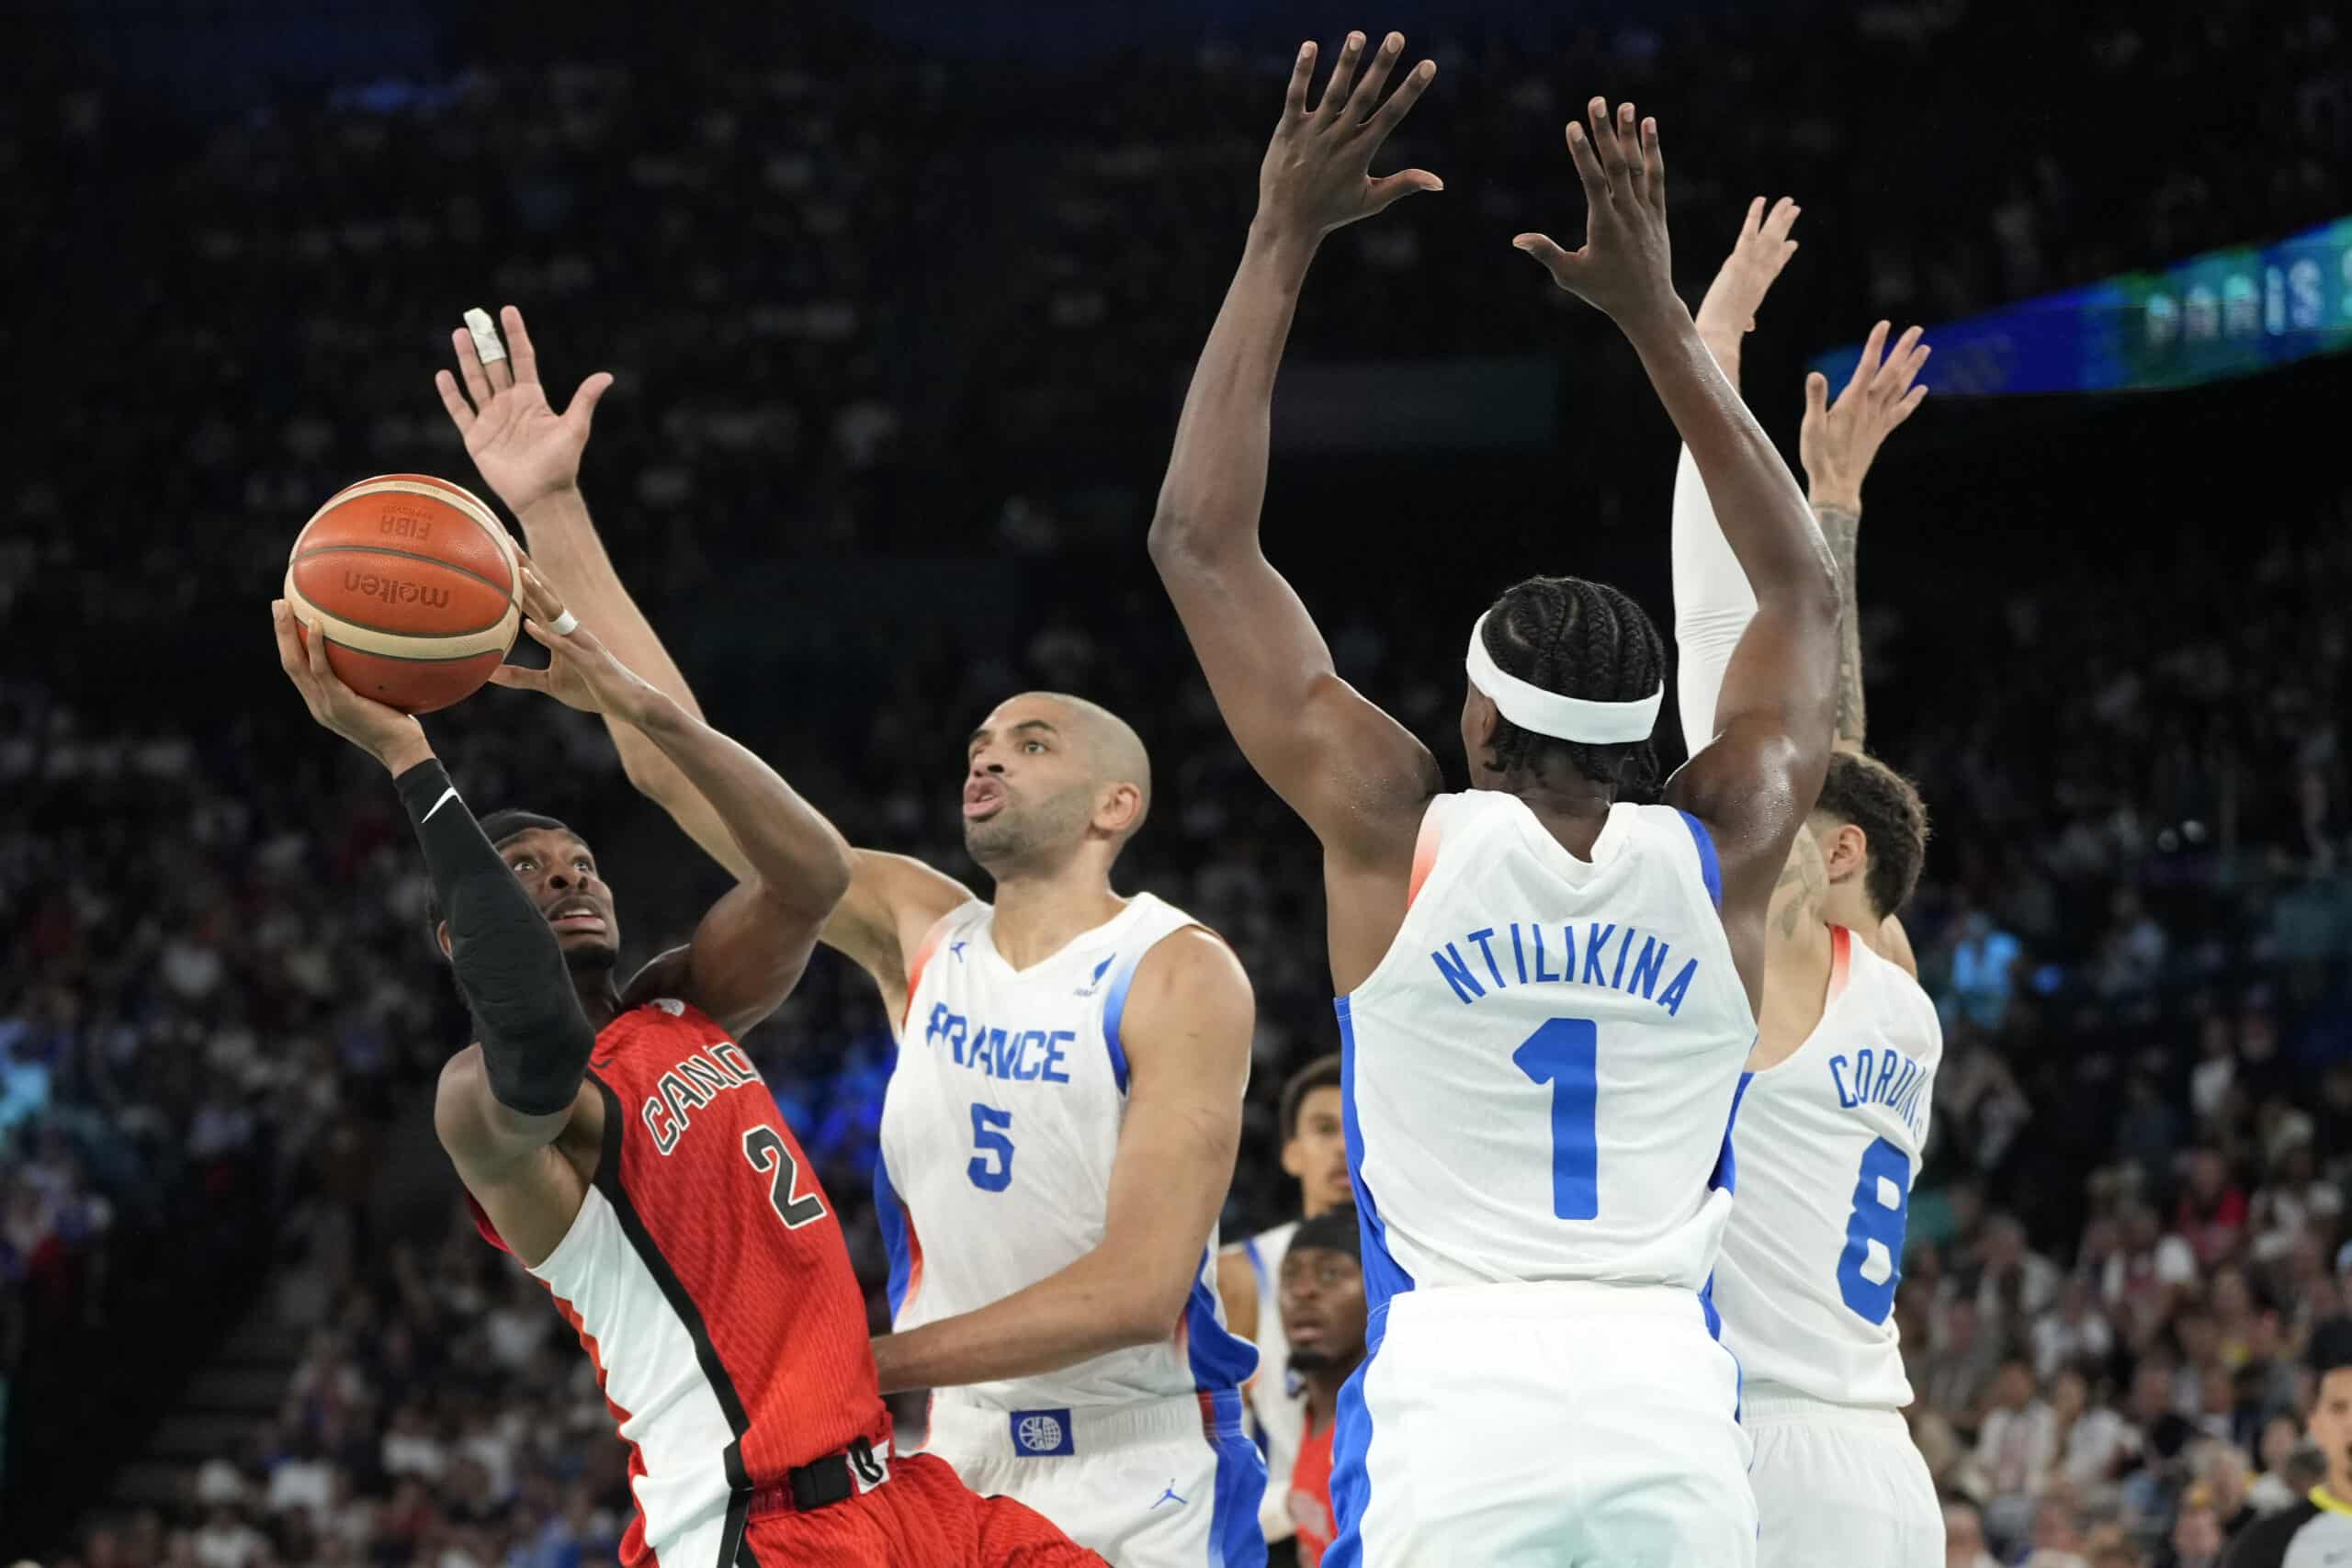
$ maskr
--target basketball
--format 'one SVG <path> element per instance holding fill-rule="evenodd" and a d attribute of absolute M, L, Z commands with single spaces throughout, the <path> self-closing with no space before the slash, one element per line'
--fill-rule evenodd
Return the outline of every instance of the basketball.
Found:
<path fill-rule="evenodd" d="M 330 665 L 351 689 L 390 705 L 416 715 L 447 707 L 478 690 L 503 660 L 520 627 L 518 555 L 511 536 L 486 503 L 460 486 L 427 476 L 397 474 L 367 479 L 336 493 L 305 524 L 291 550 L 283 592 L 305 634 L 321 629 L 328 638 Z"/>

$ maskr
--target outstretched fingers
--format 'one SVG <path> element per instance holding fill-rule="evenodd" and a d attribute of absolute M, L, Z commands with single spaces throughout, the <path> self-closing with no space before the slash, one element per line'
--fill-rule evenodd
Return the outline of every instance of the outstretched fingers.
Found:
<path fill-rule="evenodd" d="M 442 403 L 461 436 L 469 433 L 477 416 L 473 408 L 460 389 L 456 377 L 447 369 L 435 373 L 435 384 Z"/>
<path fill-rule="evenodd" d="M 1854 370 L 1840 397 L 1859 391 L 1865 387 L 1883 361 L 1886 338 L 1891 329 L 1891 322 L 1883 320 L 1876 323 L 1867 339 Z"/>
<path fill-rule="evenodd" d="M 1566 129 L 1566 138 L 1570 156 L 1589 206 L 1596 209 L 1612 199 L 1608 180 L 1589 136 L 1581 125 L 1570 120 Z"/>
<path fill-rule="evenodd" d="M 1613 197 L 1619 188 L 1623 158 L 1618 144 L 1613 120 L 1605 99 L 1598 95 L 1588 102 L 1586 132 L 1589 139 L 1596 165 L 1600 172 L 1603 189 Z"/>
<path fill-rule="evenodd" d="M 492 388 L 470 330 L 461 326 L 452 332 L 452 340 L 464 389 L 477 412 L 486 408 L 492 396 Z"/>
<path fill-rule="evenodd" d="M 1640 123 L 1639 153 L 1641 161 L 1643 195 L 1656 208 L 1663 211 L 1665 202 L 1665 163 L 1656 118 L 1644 118 Z"/>
<path fill-rule="evenodd" d="M 1411 109 L 1433 79 L 1437 70 L 1435 61 L 1425 59 L 1417 64 L 1366 123 L 1366 130 L 1375 147 L 1391 133 Z"/>
<path fill-rule="evenodd" d="M 1764 238 L 1772 242 L 1793 243 L 1789 238 L 1794 223 L 1803 210 L 1793 197 L 1784 196 L 1774 203 L 1760 230 Z M 1761 209 L 1764 198 L 1758 197 L 1752 210 Z"/>
<path fill-rule="evenodd" d="M 512 363 L 514 383 L 525 385 L 536 384 L 538 380 L 535 349 L 529 337 L 519 308 L 509 305 L 502 309 L 501 319 L 503 333 Z"/>
<path fill-rule="evenodd" d="M 1285 117 L 1291 118 L 1301 118 L 1308 112 L 1307 96 L 1317 52 L 1317 45 L 1311 40 L 1301 43 L 1285 96 Z"/>
<path fill-rule="evenodd" d="M 1925 329 L 1916 325 L 1905 333 L 1890 352 L 1873 384 L 1891 401 L 1907 394 L 1931 350 L 1921 342 Z"/>
<path fill-rule="evenodd" d="M 1392 31 L 1385 37 L 1368 62 L 1360 80 L 1351 94 L 1349 103 L 1351 108 L 1357 111 L 1355 118 L 1365 120 L 1378 106 L 1379 96 L 1402 52 L 1405 41 L 1402 35 Z"/>
<path fill-rule="evenodd" d="M 1317 118 L 1329 119 L 1337 116 L 1346 106 L 1365 39 L 1362 32 L 1351 32 L 1348 37 L 1315 111 Z"/>

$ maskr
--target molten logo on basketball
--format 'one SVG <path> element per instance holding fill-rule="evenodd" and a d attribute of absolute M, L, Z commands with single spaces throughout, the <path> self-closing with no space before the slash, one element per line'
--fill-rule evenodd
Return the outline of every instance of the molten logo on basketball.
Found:
<path fill-rule="evenodd" d="M 424 587 L 378 573 L 346 570 L 344 580 L 345 590 L 379 599 L 387 604 L 411 604 L 437 609 L 448 605 L 448 592 L 447 589 Z"/>

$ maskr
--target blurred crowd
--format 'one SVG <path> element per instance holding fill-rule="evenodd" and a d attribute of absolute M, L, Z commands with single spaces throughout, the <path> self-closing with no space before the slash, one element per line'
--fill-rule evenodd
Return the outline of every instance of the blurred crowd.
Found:
<path fill-rule="evenodd" d="M 1287 1217 L 1272 1124 L 1281 1075 L 1333 1044 L 1312 848 L 1232 750 L 1140 564 L 1139 529 L 1177 386 L 1234 256 L 1286 55 L 1223 50 L 1132 64 L 1118 92 L 896 55 L 816 21 L 792 51 L 625 65 L 493 66 L 359 88 L 201 127 L 78 78 L 0 101 L 0 175 L 21 199 L 0 252 L 59 278 L 59 309 L 0 325 L 0 344 L 56 378 L 18 421 L 29 446 L 76 460 L 13 477 L 0 543 L 0 621 L 12 645 L 110 651 L 0 673 L 0 1376 L 16 1471 L 78 1403 L 168 1384 L 269 1279 L 268 1311 L 308 1348 L 279 1415 L 249 1450 L 216 1456 L 169 1511 L 95 1515 L 74 1539 L 85 1568 L 547 1567 L 608 1559 L 629 1506 L 619 1450 L 585 1366 L 536 1289 L 463 1226 L 384 1235 L 371 1217 L 385 1140 L 464 1027 L 424 938 L 422 871 L 388 788 L 275 685 L 259 613 L 300 517 L 353 475 L 425 465 L 463 476 L 425 383 L 457 308 L 521 299 L 593 339 L 654 412 L 598 433 L 603 514 L 658 623 L 725 579 L 737 552 L 842 558 L 901 548 L 1023 557 L 1034 615 L 993 639 L 910 623 L 873 701 L 848 712 L 796 697 L 745 733 L 856 840 L 961 869 L 952 738 L 1012 689 L 1075 689 L 1137 717 L 1156 750 L 1163 805 L 1122 871 L 1227 932 L 1247 960 L 1261 1007 L 1250 1108 L 1227 1234 Z M 1956 1563 L 2204 1568 L 2244 1519 L 2302 1493 L 2298 1354 L 2313 1321 L 2352 1306 L 2342 1190 L 2352 1145 L 2352 780 L 2346 758 L 2352 491 L 2230 538 L 2196 517 L 2143 519 L 2141 550 L 2013 585 L 1959 680 L 1919 613 L 1872 606 L 1873 713 L 1938 820 L 1912 930 L 1948 1038 L 1898 1302 L 1920 1441 L 1951 1505 Z M 1577 32 L 1576 81 L 1504 44 L 1434 39 L 1442 83 L 1396 152 L 1446 174 L 1451 192 L 1335 241 L 1300 322 L 1303 354 L 1502 353 L 1553 329 L 1554 301 L 1483 283 L 1510 232 L 1572 209 L 1555 124 L 1587 83 L 1666 104 L 1697 68 L 1733 140 L 1670 124 L 1678 217 L 1791 188 L 1813 206 L 1789 307 L 1939 317 L 2346 211 L 2352 94 L 2325 5 L 2048 7 L 2033 17 L 1926 1 L 1825 8 L 1813 32 L 1746 13 Z M 715 880 L 628 789 L 595 726 L 518 694 L 491 693 L 429 724 L 471 799 L 555 811 L 597 843 L 636 953 L 685 930 Z M 885 1267 L 865 1192 L 889 1042 L 869 985 L 829 959 L 747 1043 L 814 1156 L 876 1297 Z M 1327 621 L 1341 670 L 1452 759 L 1459 630 L 1359 604 Z M 2149 124 L 2218 96 L 2261 121 L 2234 138 L 2180 137 L 2145 179 Z M 1101 545 L 1100 523 L 1136 558 L 1107 587 L 1049 558 Z M 187 648 L 132 678 L 162 626 Z M 1989 114 L 1985 80 L 2044 117 Z M 1683 246 L 1694 298 L 1713 245 Z"/>

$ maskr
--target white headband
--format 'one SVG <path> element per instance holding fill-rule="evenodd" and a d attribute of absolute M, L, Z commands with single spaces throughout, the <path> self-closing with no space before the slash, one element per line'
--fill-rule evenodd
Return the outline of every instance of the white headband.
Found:
<path fill-rule="evenodd" d="M 1464 666 L 1471 682 L 1492 700 L 1505 717 L 1523 729 L 1555 739 L 1592 744 L 1636 742 L 1651 739 L 1662 702 L 1663 685 L 1645 698 L 1622 702 L 1596 702 L 1551 692 L 1500 670 L 1485 646 L 1482 634 L 1487 616 L 1482 615 L 1473 627 Z"/>

